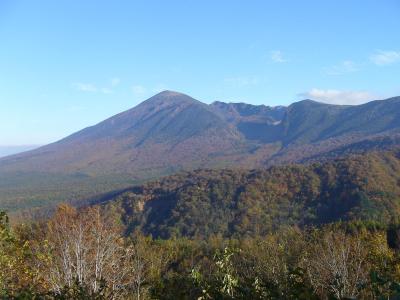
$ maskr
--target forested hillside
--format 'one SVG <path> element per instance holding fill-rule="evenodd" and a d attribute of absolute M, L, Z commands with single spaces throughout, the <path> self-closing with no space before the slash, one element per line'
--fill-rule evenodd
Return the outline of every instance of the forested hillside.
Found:
<path fill-rule="evenodd" d="M 169 238 L 174 236 L 203 237 L 219 234 L 225 237 L 263 235 L 288 226 L 296 226 L 303 227 L 341 221 L 359 221 L 372 224 L 387 224 L 398 220 L 400 213 L 400 150 L 383 152 L 373 152 L 363 155 L 354 155 L 321 164 L 315 163 L 308 166 L 299 165 L 275 167 L 263 170 L 200 170 L 178 174 L 157 181 L 133 188 L 111 197 L 102 199 L 102 206 L 120 216 L 129 233 L 138 228 L 146 234 L 150 234 L 155 237 Z"/>

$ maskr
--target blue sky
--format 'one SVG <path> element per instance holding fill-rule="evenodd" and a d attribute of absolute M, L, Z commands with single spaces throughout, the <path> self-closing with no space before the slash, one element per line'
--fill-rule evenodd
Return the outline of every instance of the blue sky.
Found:
<path fill-rule="evenodd" d="M 132 107 L 161 90 L 168 89 L 184 92 L 202 101 L 209 103 L 215 100 L 248 102 L 253 104 L 286 105 L 304 98 L 311 98 L 329 103 L 356 104 L 400 94 L 400 1 L 345 0 L 341 1 L 214 1 L 164 1 L 95 1 L 85 0 L 33 1 L 1 0 L 0 5 L 0 145 L 43 144 L 54 141 L 85 127 L 96 123 L 114 114 Z"/>

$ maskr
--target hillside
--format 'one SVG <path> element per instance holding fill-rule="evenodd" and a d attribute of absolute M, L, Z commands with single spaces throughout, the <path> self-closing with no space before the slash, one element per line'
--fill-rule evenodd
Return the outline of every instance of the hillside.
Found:
<path fill-rule="evenodd" d="M 367 155 L 358 155 L 321 164 L 317 163 L 307 166 L 296 166 L 274 167 L 262 170 L 200 170 L 175 175 L 127 190 L 100 201 L 108 212 L 113 212 L 120 217 L 129 232 L 137 228 L 155 237 L 168 238 L 175 236 L 202 237 L 219 234 L 226 237 L 237 236 L 254 236 L 267 234 L 286 226 L 298 226 L 319 225 L 332 222 L 361 220 L 372 223 L 385 224 L 398 219 L 400 212 L 400 150 L 386 152 L 373 152 Z"/>
<path fill-rule="evenodd" d="M 186 95 L 171 91 L 164 91 L 152 97 L 133 108 L 112 117 L 96 125 L 84 129 L 55 143 L 27 152 L 0 159 L 0 207 L 12 211 L 49 205 L 61 201 L 81 201 L 103 193 L 185 170 L 204 168 L 218 169 L 223 168 L 250 169 L 292 163 L 327 160 L 343 155 L 371 150 L 387 149 L 400 144 L 400 97 L 354 106 L 329 105 L 309 100 L 297 102 L 287 107 L 256 106 L 243 103 L 229 103 L 217 102 L 207 105 Z"/>

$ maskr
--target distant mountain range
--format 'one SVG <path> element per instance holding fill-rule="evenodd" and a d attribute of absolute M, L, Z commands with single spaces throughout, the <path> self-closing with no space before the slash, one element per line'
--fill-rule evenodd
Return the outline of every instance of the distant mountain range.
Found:
<path fill-rule="evenodd" d="M 279 164 L 324 160 L 344 154 L 374 149 L 384 149 L 400 143 L 400 97 L 397 97 L 356 106 L 329 105 L 309 100 L 304 100 L 288 106 L 270 107 L 262 105 L 217 102 L 207 105 L 186 95 L 171 91 L 164 91 L 152 97 L 133 108 L 112 117 L 94 126 L 86 128 L 55 143 L 27 152 L 0 159 L 0 178 L 7 178 L 8 184 L 0 185 L 0 209 L 3 202 L 8 204 L 4 206 L 14 209 L 15 201 L 21 198 L 22 194 L 17 199 L 10 196 L 9 186 L 11 182 L 17 190 L 25 184 L 26 180 L 32 188 L 30 192 L 31 206 L 38 206 L 52 201 L 50 196 L 45 202 L 43 194 L 33 192 L 49 188 L 46 183 L 36 184 L 37 176 L 53 178 L 62 177 L 58 189 L 66 189 L 66 184 L 77 178 L 94 179 L 109 183 L 106 187 L 122 187 L 129 183 L 120 179 L 129 175 L 130 183 L 173 173 L 183 170 L 190 170 L 198 168 L 256 168 Z M 75 199 L 104 191 L 104 183 L 101 188 L 85 193 L 81 193 L 86 187 L 74 189 L 74 193 L 67 196 Z M 61 200 L 67 194 L 60 193 L 55 199 Z"/>

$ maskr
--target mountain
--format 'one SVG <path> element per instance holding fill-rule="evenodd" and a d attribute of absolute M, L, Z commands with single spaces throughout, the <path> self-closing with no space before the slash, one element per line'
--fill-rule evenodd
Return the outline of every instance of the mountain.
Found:
<path fill-rule="evenodd" d="M 165 91 L 149 99 L 132 109 L 112 117 L 96 125 L 80 131 L 60 141 L 31 152 L 0 160 L 0 171 L 10 171 L 64 173 L 74 173 L 78 172 L 90 175 L 107 175 L 111 173 L 123 173 L 135 174 L 140 178 L 146 177 L 148 173 L 161 173 L 183 168 L 188 164 L 193 165 L 200 165 L 210 155 L 228 152 L 242 142 L 239 133 L 206 105 L 188 96 L 175 92 Z"/>
<path fill-rule="evenodd" d="M 177 174 L 99 199 L 97 203 L 116 216 L 124 224 L 128 234 L 133 230 L 139 229 L 146 234 L 150 234 L 154 237 L 169 238 L 176 236 L 195 237 L 205 238 L 216 234 L 225 237 L 240 237 L 264 235 L 275 231 L 286 226 L 295 226 L 304 227 L 342 221 L 361 222 L 365 224 L 384 226 L 393 221 L 398 222 L 400 211 L 400 147 L 395 150 L 383 152 L 373 152 L 363 155 L 356 155 L 323 163 L 316 163 L 306 166 L 282 166 L 256 170 L 199 170 Z"/>
<path fill-rule="evenodd" d="M 274 107 L 236 103 L 215 102 L 208 105 L 183 94 L 171 91 L 164 91 L 152 97 L 133 108 L 112 117 L 96 125 L 84 129 L 55 143 L 27 152 L 0 159 L 0 208 L 14 210 L 44 206 L 61 201 L 79 201 L 106 192 L 183 170 L 192 170 L 198 168 L 256 168 L 289 163 L 327 160 L 341 155 L 374 149 L 385 149 L 400 144 L 400 97 L 354 106 L 329 105 L 305 99 L 286 107 L 282 106 Z"/>

